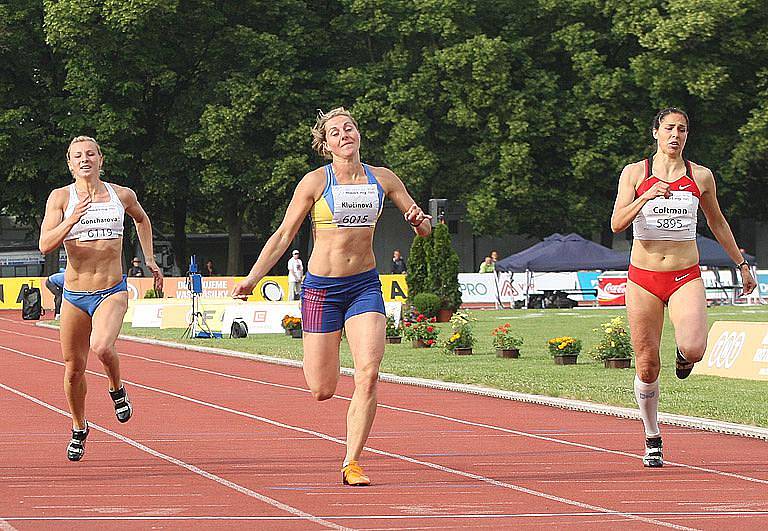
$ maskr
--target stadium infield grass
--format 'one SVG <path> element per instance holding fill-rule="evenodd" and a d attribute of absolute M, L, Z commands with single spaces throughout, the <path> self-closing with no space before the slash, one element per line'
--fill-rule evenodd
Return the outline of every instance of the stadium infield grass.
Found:
<path fill-rule="evenodd" d="M 415 349 L 408 343 L 387 345 L 381 371 L 391 374 L 478 385 L 498 389 L 541 395 L 574 399 L 632 408 L 636 407 L 633 392 L 634 369 L 604 369 L 603 362 L 591 358 L 587 353 L 598 340 L 599 333 L 593 330 L 616 315 L 626 316 L 623 309 L 581 309 L 568 310 L 519 310 L 469 311 L 477 320 L 474 324 L 475 345 L 473 356 L 458 356 L 448 353 L 441 348 Z M 716 377 L 693 374 L 682 382 L 674 376 L 674 339 L 671 326 L 667 318 L 662 339 L 662 361 L 660 411 L 759 426 L 768 428 L 768 410 L 765 406 L 766 382 Z M 302 342 L 282 334 L 261 334 L 242 339 L 181 339 L 182 329 L 135 329 L 125 324 L 123 334 L 132 335 L 298 360 L 302 359 Z M 508 321 L 515 332 L 523 337 L 525 342 L 519 359 L 497 359 L 492 343 L 491 330 Z M 566 335 L 582 339 L 583 349 L 576 365 L 556 366 L 548 352 L 546 342 L 549 338 Z M 708 310 L 709 323 L 718 320 L 768 321 L 768 308 L 756 306 L 748 307 L 720 306 Z M 353 367 L 347 341 L 342 341 L 340 352 L 342 367 Z M 448 337 L 448 323 L 436 325 L 441 329 L 440 344 Z"/>

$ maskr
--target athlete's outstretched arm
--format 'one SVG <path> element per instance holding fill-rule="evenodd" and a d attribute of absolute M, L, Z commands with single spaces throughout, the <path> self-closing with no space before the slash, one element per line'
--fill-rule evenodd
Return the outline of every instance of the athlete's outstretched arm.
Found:
<path fill-rule="evenodd" d="M 77 203 L 73 212 L 67 219 L 63 219 L 68 193 L 66 189 L 56 189 L 51 192 L 47 201 L 45 213 L 43 221 L 41 225 L 39 243 L 39 250 L 44 254 L 48 254 L 61 246 L 66 236 L 87 210 L 91 202 L 91 198 L 87 197 L 81 201 Z"/>
<path fill-rule="evenodd" d="M 377 176 L 387 196 L 401 211 L 404 215 L 406 221 L 413 227 L 416 234 L 423 237 L 427 236 L 431 233 L 432 227 L 429 221 L 432 219 L 430 215 L 424 213 L 422 209 L 417 205 L 408 192 L 404 184 L 396 174 L 387 168 L 377 168 L 379 175 Z"/>
<path fill-rule="evenodd" d="M 303 177 L 296 189 L 280 226 L 267 241 L 257 260 L 253 265 L 247 277 L 234 286 L 232 293 L 233 297 L 243 298 L 251 294 L 255 286 L 269 271 L 277 262 L 292 242 L 315 201 L 318 190 L 322 191 L 325 180 L 325 174 L 321 171 L 314 170 Z"/>
<path fill-rule="evenodd" d="M 145 264 L 152 274 L 154 279 L 154 286 L 156 290 L 162 291 L 163 285 L 163 276 L 162 271 L 155 261 L 153 245 L 152 229 L 150 219 L 143 208 L 138 201 L 136 194 L 132 189 L 125 187 L 119 187 L 119 197 L 124 206 L 126 213 L 133 219 L 139 240 L 145 260 Z"/>
<path fill-rule="evenodd" d="M 697 167 L 697 172 L 701 177 L 701 194 L 700 205 L 710 229 L 717 240 L 736 265 L 740 264 L 745 260 L 736 242 L 731 229 L 721 210 L 717 199 L 715 179 L 710 169 L 703 167 Z M 742 276 L 743 294 L 750 294 L 757 285 L 748 266 L 739 268 Z"/>

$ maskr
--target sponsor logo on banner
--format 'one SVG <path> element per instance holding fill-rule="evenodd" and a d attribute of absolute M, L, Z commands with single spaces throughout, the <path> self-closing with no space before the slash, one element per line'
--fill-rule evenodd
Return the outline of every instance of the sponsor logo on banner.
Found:
<path fill-rule="evenodd" d="M 624 274 L 623 276 L 600 276 L 598 279 L 598 302 L 600 306 L 619 305 L 624 305 L 627 285 L 627 278 Z"/>
<path fill-rule="evenodd" d="M 768 323 L 756 322 L 724 321 L 718 321 L 713 324 L 708 336 L 707 349 L 703 360 L 694 365 L 694 373 L 757 380 L 768 380 Z"/>

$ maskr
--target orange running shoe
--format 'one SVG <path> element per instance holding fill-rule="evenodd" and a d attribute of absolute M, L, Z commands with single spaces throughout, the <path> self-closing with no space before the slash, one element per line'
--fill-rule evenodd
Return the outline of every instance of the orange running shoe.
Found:
<path fill-rule="evenodd" d="M 344 485 L 357 486 L 367 486 L 371 484 L 370 478 L 364 474 L 364 471 L 357 461 L 350 461 L 347 465 L 342 468 L 342 477 Z"/>

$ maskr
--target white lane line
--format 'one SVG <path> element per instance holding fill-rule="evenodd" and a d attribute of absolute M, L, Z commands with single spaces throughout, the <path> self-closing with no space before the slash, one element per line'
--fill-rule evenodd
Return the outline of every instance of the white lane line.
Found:
<path fill-rule="evenodd" d="M 366 446 L 365 449 L 373 453 L 455 475 L 507 489 L 529 494 L 533 496 L 609 515 L 619 516 L 629 519 L 671 528 L 689 530 L 690 528 L 662 521 L 641 517 L 625 512 L 573 500 L 513 484 L 500 481 L 480 475 L 413 458 L 407 456 L 373 448 Z M 221 411 L 244 417 L 274 426 L 306 434 L 344 446 L 347 444 L 344 440 L 316 431 L 279 422 L 274 420 L 216 404 L 192 398 L 188 396 L 126 380 L 124 382 L 137 387 Z M 0 348 L 28 357 L 63 367 L 64 363 L 2 346 Z M 87 369 L 87 373 L 105 378 L 107 376 Z"/>
<path fill-rule="evenodd" d="M 643 456 L 627 452 L 575 442 L 534 433 L 521 431 L 494 425 L 476 422 L 458 418 L 425 411 L 388 405 L 379 403 L 378 407 L 384 409 L 424 416 L 450 422 L 499 432 L 588 450 L 602 453 L 606 453 L 641 460 Z M 308 393 L 309 389 L 234 375 L 173 362 L 169 362 L 127 353 L 120 353 L 119 355 L 143 360 L 149 362 L 175 367 L 245 382 Z M 681 467 L 690 470 L 718 475 L 755 483 L 768 485 L 768 480 L 723 471 L 715 469 L 666 460 L 665 465 Z M 351 398 L 336 394 L 334 398 L 351 402 Z M 19 335 L 23 335 L 33 338 L 38 337 L 16 332 L 10 332 Z M 46 358 L 38 358 L 48 362 L 60 363 Z M 16 351 L 16 352 L 37 358 L 38 357 L 34 355 Z M 45 338 L 38 338 L 57 343 L 58 341 Z"/>
<path fill-rule="evenodd" d="M 337 521 L 344 520 L 412 520 L 427 519 L 446 520 L 473 519 L 477 520 L 486 519 L 556 518 L 569 517 L 583 517 L 606 516 L 603 512 L 582 511 L 582 512 L 521 513 L 477 514 L 421 514 L 403 515 L 399 514 L 369 515 L 326 515 L 318 516 L 324 519 Z M 186 521 L 204 520 L 255 521 L 300 521 L 305 519 L 295 516 L 228 516 L 224 515 L 212 516 L 189 516 L 179 515 L 157 516 L 128 516 L 48 516 L 44 517 L 28 516 L 4 517 L 11 521 L 149 521 L 153 520 Z M 636 516 L 663 517 L 667 518 L 726 517 L 732 516 L 739 517 L 751 517 L 768 516 L 768 511 L 719 511 L 715 512 L 636 512 L 630 513 Z"/>
<path fill-rule="evenodd" d="M 148 447 L 134 440 L 93 423 L 89 423 L 89 426 L 96 430 L 104 433 L 151 455 L 183 468 L 193 473 L 267 504 L 275 508 L 289 513 L 308 521 L 333 529 L 342 530 L 346 528 L 322 519 L 276 500 L 213 474 L 193 465 Z M 69 413 L 28 394 L 0 383 L 0 387 L 45 408 L 69 418 Z"/>

